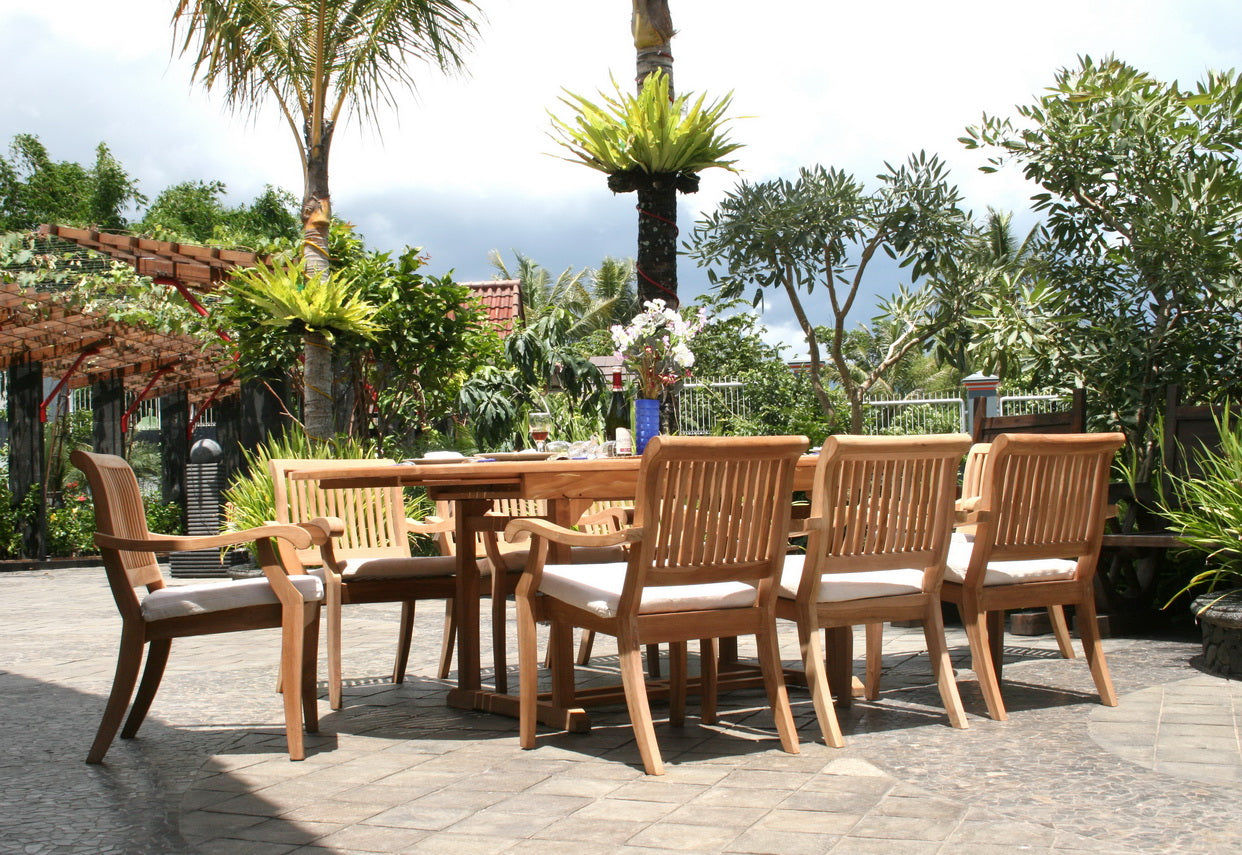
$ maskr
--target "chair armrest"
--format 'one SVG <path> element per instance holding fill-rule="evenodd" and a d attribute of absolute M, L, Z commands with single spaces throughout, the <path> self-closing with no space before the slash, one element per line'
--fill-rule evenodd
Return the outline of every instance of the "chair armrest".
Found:
<path fill-rule="evenodd" d="M 181 536 L 150 534 L 144 539 L 126 538 L 98 532 L 94 535 L 95 544 L 99 547 L 144 552 L 181 552 L 237 545 L 265 538 L 281 538 L 291 543 L 295 548 L 304 549 L 313 546 L 318 535 L 312 533 L 312 527 L 297 525 L 265 525 L 259 527 L 233 532 L 225 532 L 215 535 Z"/>
<path fill-rule="evenodd" d="M 614 532 L 595 534 L 567 529 L 545 520 L 534 518 L 519 518 L 509 522 L 505 529 L 505 538 L 507 542 L 514 543 L 522 542 L 534 535 L 548 540 L 573 546 L 602 547 L 638 542 L 642 537 L 642 529 L 638 527 L 630 527 Z"/>
<path fill-rule="evenodd" d="M 615 530 L 619 530 L 631 525 L 634 509 L 625 507 L 609 507 L 592 514 L 586 515 L 578 520 L 577 526 L 607 526 Z"/>

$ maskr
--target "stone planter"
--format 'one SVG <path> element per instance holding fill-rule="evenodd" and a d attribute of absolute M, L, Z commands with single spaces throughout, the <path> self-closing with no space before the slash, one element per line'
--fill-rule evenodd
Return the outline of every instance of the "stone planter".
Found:
<path fill-rule="evenodd" d="M 1203 643 L 1203 668 L 1211 673 L 1225 677 L 1242 678 L 1242 588 L 1228 592 L 1204 594 L 1195 599 L 1192 604 L 1192 610 L 1201 627 Z"/>

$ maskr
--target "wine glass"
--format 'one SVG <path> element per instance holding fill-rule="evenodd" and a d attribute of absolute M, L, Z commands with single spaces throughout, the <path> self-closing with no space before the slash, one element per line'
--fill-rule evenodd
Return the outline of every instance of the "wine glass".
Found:
<path fill-rule="evenodd" d="M 532 412 L 529 417 L 529 432 L 538 452 L 545 451 L 545 444 L 548 438 L 552 422 L 552 414 L 545 412 Z"/>

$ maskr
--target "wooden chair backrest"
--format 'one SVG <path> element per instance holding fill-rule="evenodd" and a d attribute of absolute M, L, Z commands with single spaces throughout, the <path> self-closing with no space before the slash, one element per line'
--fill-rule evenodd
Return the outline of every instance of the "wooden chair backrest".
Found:
<path fill-rule="evenodd" d="M 1180 387 L 1170 386 L 1167 393 L 1164 427 L 1163 464 L 1166 475 L 1175 475 L 1179 477 L 1197 477 L 1203 475 L 1198 459 L 1206 452 L 1218 452 L 1221 444 L 1218 422 L 1223 414 L 1223 405 L 1189 405 L 1180 403 Z"/>
<path fill-rule="evenodd" d="M 1124 444 L 1124 435 L 1119 433 L 1062 435 L 1002 434 L 991 445 L 983 471 L 981 508 L 986 512 L 976 528 L 972 566 L 992 560 L 1016 560 L 1046 558 L 1079 559 L 1079 573 L 1093 573 L 1103 531 L 1110 468 L 1116 451 Z M 982 572 L 976 582 L 982 585 Z"/>
<path fill-rule="evenodd" d="M 140 488 L 133 470 L 125 460 L 119 456 L 75 450 L 71 455 L 71 462 L 84 473 L 90 485 L 95 512 L 96 531 L 124 538 L 146 539 L 149 535 Z M 134 588 L 141 585 L 152 591 L 165 586 L 155 552 L 100 548 L 111 589 L 119 611 L 125 619 L 141 620 L 140 606 Z"/>
<path fill-rule="evenodd" d="M 336 556 L 341 559 L 399 557 L 410 557 L 409 533 L 402 491 L 398 486 L 336 489 L 323 489 L 317 481 L 291 479 L 291 473 L 304 470 L 346 470 L 392 463 L 392 460 L 348 459 L 271 459 L 268 464 L 273 480 L 276 521 L 280 523 L 302 523 L 321 516 L 339 517 L 344 523 L 345 533 L 334 543 Z M 305 567 L 322 564 L 320 549 L 313 547 L 295 552 Z"/>
<path fill-rule="evenodd" d="M 729 581 L 760 582 L 760 596 L 769 598 L 776 593 L 772 581 L 782 568 L 788 535 L 794 468 L 810 442 L 804 437 L 657 437 L 648 445 L 640 465 L 634 522 L 643 529 L 643 539 L 631 549 L 626 585 L 619 606 L 621 612 L 637 608 L 643 586 L 685 585 Z"/>
<path fill-rule="evenodd" d="M 1073 391 L 1069 408 L 1053 412 L 1006 416 L 986 416 L 986 398 L 976 398 L 974 406 L 972 440 L 977 443 L 990 442 L 1002 433 L 1045 433 L 1050 434 L 1081 433 L 1085 432 L 1085 391 L 1080 388 Z"/>
<path fill-rule="evenodd" d="M 925 590 L 935 590 L 939 586 L 952 528 L 958 468 L 971 443 L 967 434 L 917 436 L 830 436 L 824 443 L 816 469 L 804 581 L 813 587 L 822 573 L 917 568 L 925 571 Z"/>

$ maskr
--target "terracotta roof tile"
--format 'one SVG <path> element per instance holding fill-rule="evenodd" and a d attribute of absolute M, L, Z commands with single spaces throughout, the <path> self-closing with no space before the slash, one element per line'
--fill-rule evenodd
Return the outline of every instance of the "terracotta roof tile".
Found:
<path fill-rule="evenodd" d="M 458 283 L 470 288 L 483 304 L 487 311 L 489 321 L 493 323 L 503 337 L 514 330 L 515 322 L 523 316 L 520 286 L 520 280 L 509 279 L 478 282 L 464 282 Z"/>

